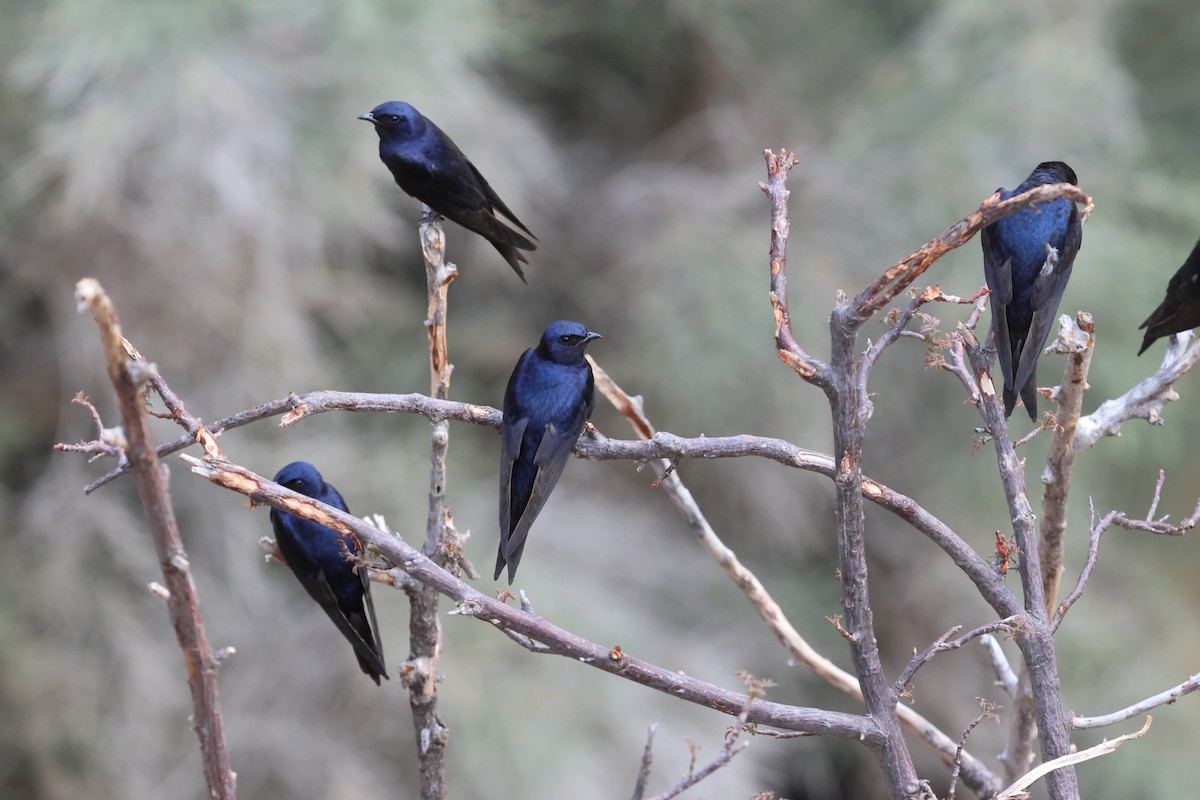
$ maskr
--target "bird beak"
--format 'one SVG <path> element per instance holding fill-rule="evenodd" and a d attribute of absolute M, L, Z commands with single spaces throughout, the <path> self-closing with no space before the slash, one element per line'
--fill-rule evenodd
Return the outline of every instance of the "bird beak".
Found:
<path fill-rule="evenodd" d="M 375 124 L 375 119 L 372 112 L 367 112 L 358 116 L 357 119 L 370 122 Z"/>
<path fill-rule="evenodd" d="M 597 339 L 601 339 L 603 338 L 601 334 L 595 332 L 589 331 L 585 337 L 586 341 L 589 341 Z"/>

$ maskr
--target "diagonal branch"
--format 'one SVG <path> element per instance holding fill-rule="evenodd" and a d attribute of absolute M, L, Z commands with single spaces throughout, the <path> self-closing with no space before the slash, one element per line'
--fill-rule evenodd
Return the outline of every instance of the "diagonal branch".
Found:
<path fill-rule="evenodd" d="M 340 533 L 351 533 L 375 549 L 385 561 L 457 603 L 458 616 L 474 617 L 503 632 L 511 631 L 543 644 L 553 653 L 690 702 L 736 717 L 746 707 L 746 696 L 636 658 L 618 650 L 589 641 L 530 612 L 507 605 L 476 590 L 400 539 L 384 533 L 361 519 L 291 491 L 240 466 L 212 456 L 201 458 L 181 455 L 195 473 L 220 486 L 248 497 L 252 503 L 267 505 L 310 520 Z M 880 741 L 876 726 L 862 716 L 756 700 L 750 706 L 748 721 L 785 729 L 855 739 L 873 747 Z"/>
<path fill-rule="evenodd" d="M 190 562 L 182 543 L 166 485 L 166 475 L 157 458 L 147 416 L 141 404 L 142 385 L 154 375 L 144 361 L 128 359 L 116 310 L 101 285 L 93 279 L 84 279 L 77 284 L 76 295 L 80 311 L 91 310 L 98 325 L 108 373 L 118 397 L 127 443 L 125 451 L 150 528 L 164 578 L 168 610 L 186 664 L 193 705 L 193 726 L 199 740 L 205 777 L 210 797 L 231 800 L 236 796 L 236 775 L 232 770 L 224 736 L 217 681 L 218 660 L 208 642 L 190 569 Z"/>
<path fill-rule="evenodd" d="M 804 665 L 841 692 L 862 702 L 863 696 L 858 680 L 814 649 L 790 622 L 782 609 L 751 570 L 744 566 L 711 527 L 702 511 L 676 471 L 659 481 L 703 547 L 750 601 L 764 622 L 796 662 Z M 610 402 L 629 422 L 638 435 L 657 442 L 661 437 L 644 413 L 641 398 L 629 395 L 588 355 L 595 377 L 596 386 Z M 928 720 L 907 706 L 898 705 L 896 709 L 902 723 L 920 735 L 924 741 L 938 751 L 945 763 L 953 764 L 957 743 Z M 982 798 L 1000 789 L 999 779 L 971 754 L 963 754 L 964 781 Z M 889 490 L 866 480 L 863 492 L 877 501 Z M 920 529 L 915 510 L 924 511 L 912 501 L 905 498 L 914 508 L 895 509 L 899 513 L 911 512 L 909 520 Z M 989 576 L 990 581 L 998 581 L 996 572 L 980 560 L 979 574 Z M 821 456 L 828 460 L 826 475 L 833 476 L 832 458 Z M 667 469 L 668 461 L 658 460 L 658 470 Z M 1016 600 L 1008 593 L 1011 608 L 1017 608 Z M 976 558 L 977 554 L 963 543 L 963 549 Z M 957 539 L 957 535 L 947 529 L 950 538 Z"/>
<path fill-rule="evenodd" d="M 1075 185 L 1064 183 L 1044 185 L 1002 201 L 998 193 L 985 200 L 978 209 L 950 227 L 906 258 L 890 268 L 855 298 L 848 314 L 848 319 L 855 329 L 887 305 L 940 258 L 950 251 L 966 243 L 978 232 L 997 221 L 1021 210 L 1062 197 L 1087 205 L 1091 203 L 1091 198 Z"/>
<path fill-rule="evenodd" d="M 1024 790 L 1045 775 L 1052 775 L 1057 771 L 1113 752 L 1127 741 L 1141 738 L 1149 730 L 1153 717 L 1147 716 L 1145 724 L 1139 731 L 1109 740 L 1082 751 L 1073 752 L 1043 763 L 1020 778 L 998 795 L 994 800 L 1021 800 L 1030 796 Z"/>
<path fill-rule="evenodd" d="M 1106 715 L 1091 717 L 1073 717 L 1072 724 L 1075 729 L 1091 729 L 1109 726 L 1143 714 L 1156 707 L 1173 703 L 1180 698 L 1200 689 L 1200 673 L 1196 673 L 1178 685 L 1125 708 Z"/>
<path fill-rule="evenodd" d="M 1120 397 L 1104 402 L 1092 413 L 1080 419 L 1073 447 L 1078 452 L 1095 445 L 1101 437 L 1118 435 L 1123 423 L 1135 419 L 1144 419 L 1152 425 L 1162 424 L 1162 410 L 1166 403 L 1179 397 L 1173 390 L 1173 384 L 1200 361 L 1200 339 L 1191 339 L 1191 333 L 1186 333 L 1170 337 L 1166 355 L 1158 371 L 1142 381 Z"/>

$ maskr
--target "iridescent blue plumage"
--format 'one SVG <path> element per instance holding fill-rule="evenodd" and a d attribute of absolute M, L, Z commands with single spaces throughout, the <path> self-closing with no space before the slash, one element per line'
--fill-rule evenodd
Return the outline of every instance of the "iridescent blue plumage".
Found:
<path fill-rule="evenodd" d="M 1049 333 L 1081 242 L 1081 223 L 1074 202 L 1061 198 L 1013 214 L 985 228 L 981 235 L 986 281 L 989 289 L 995 345 L 1000 361 L 1004 383 L 1003 394 L 1006 416 L 1012 415 L 1018 394 L 1032 420 L 1037 415 L 1036 364 Z M 1078 182 L 1074 171 L 1063 162 L 1043 162 L 1014 190 L 998 189 L 1003 200 L 1045 184 Z"/>
<path fill-rule="evenodd" d="M 351 535 L 341 535 L 330 529 L 288 513 L 272 509 L 270 516 L 279 549 L 286 563 L 310 595 L 322 608 L 352 646 L 361 669 L 378 684 L 387 675 L 366 569 L 357 569 L 344 555 L 340 542 L 352 553 L 362 554 L 361 544 Z M 342 511 L 348 511 L 345 501 L 333 486 L 325 482 L 317 469 L 307 462 L 293 462 L 282 468 L 273 480 L 289 489 L 316 499 Z"/>
<path fill-rule="evenodd" d="M 601 336 L 576 322 L 556 321 L 547 327 L 537 347 L 527 350 L 519 360 L 510 378 L 505 394 L 501 429 L 500 510 L 500 544 L 494 578 L 498 580 L 507 563 L 509 584 L 513 582 L 530 527 L 540 512 L 559 478 L 575 444 L 594 408 L 594 383 L 592 369 L 583 356 L 587 343 Z"/>
<path fill-rule="evenodd" d="M 429 206 L 432 210 L 487 239 L 524 281 L 521 263 L 528 263 L 521 250 L 535 251 L 536 245 L 498 220 L 495 212 L 501 213 L 528 235 L 533 235 L 507 207 L 479 171 L 446 134 L 408 103 L 390 100 L 357 118 L 373 123 L 379 138 L 379 155 L 402 190 Z"/>

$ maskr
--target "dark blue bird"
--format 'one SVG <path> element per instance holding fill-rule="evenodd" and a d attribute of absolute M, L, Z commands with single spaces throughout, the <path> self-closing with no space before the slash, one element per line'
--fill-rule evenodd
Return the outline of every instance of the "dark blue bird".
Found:
<path fill-rule="evenodd" d="M 1006 417 L 1012 414 L 1019 394 L 1031 419 L 1037 416 L 1036 365 L 1049 333 L 1081 242 L 1081 223 L 1074 202 L 1066 198 L 1059 199 L 1017 212 L 985 228 L 981 235 L 986 280 L 992 307 L 992 326 L 1004 380 L 1003 396 Z M 1066 183 L 1077 184 L 1076 174 L 1066 163 L 1054 161 L 1040 163 L 1016 190 L 997 189 L 1003 200 L 1045 184 Z"/>
<path fill-rule="evenodd" d="M 361 556 L 362 547 L 354 536 L 339 534 L 330 529 L 288 513 L 273 509 L 270 514 L 278 547 L 285 561 L 312 598 L 319 604 L 353 648 L 362 671 L 379 684 L 387 675 L 366 568 L 358 569 L 344 557 L 339 541 L 351 552 Z M 291 462 L 279 471 L 273 480 L 289 489 L 314 498 L 335 508 L 348 512 L 345 502 L 335 488 L 324 481 L 320 473 L 309 462 Z"/>
<path fill-rule="evenodd" d="M 551 323 L 545 330 L 537 347 L 525 351 L 512 373 L 505 393 L 501 428 L 500 509 L 500 543 L 494 578 L 498 580 L 507 562 L 509 585 L 513 582 L 530 528 L 560 477 L 575 444 L 595 405 L 593 372 L 583 355 L 588 343 L 602 337 L 576 322 L 562 320 Z"/>
<path fill-rule="evenodd" d="M 521 279 L 525 279 L 520 263 L 529 263 L 520 250 L 535 251 L 536 245 L 497 219 L 496 212 L 500 212 L 529 236 L 534 236 L 506 206 L 479 171 L 446 134 L 408 103 L 393 101 L 383 103 L 357 118 L 373 123 L 380 140 L 379 155 L 401 189 L 443 216 L 487 239 L 513 268 Z"/>
<path fill-rule="evenodd" d="M 1138 353 L 1139 357 L 1157 338 L 1188 330 L 1200 326 L 1200 241 L 1198 241 L 1185 262 L 1169 281 L 1165 298 L 1159 306 L 1139 328 L 1147 328 L 1141 348 Z"/>

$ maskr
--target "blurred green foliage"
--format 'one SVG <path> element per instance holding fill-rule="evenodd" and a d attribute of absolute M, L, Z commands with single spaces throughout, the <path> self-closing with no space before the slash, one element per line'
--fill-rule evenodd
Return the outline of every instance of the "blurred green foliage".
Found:
<path fill-rule="evenodd" d="M 79 489 L 103 467 L 49 452 L 51 442 L 92 438 L 88 414 L 68 401 L 80 389 L 115 419 L 91 323 L 74 312 L 71 287 L 83 275 L 99 277 L 119 305 L 127 334 L 205 420 L 305 389 L 420 391 L 428 385 L 415 203 L 393 187 L 357 114 L 386 99 L 408 99 L 451 134 L 540 238 L 526 287 L 477 239 L 449 230 L 449 256 L 463 269 L 451 297 L 452 396 L 497 405 L 513 362 L 551 318 L 576 317 L 606 336 L 593 354 L 630 391 L 643 394 L 653 422 L 678 434 L 757 432 L 828 450 L 826 401 L 774 358 L 766 283 L 767 209 L 760 192 L 763 147 L 789 147 L 801 158 L 792 182 L 792 309 L 797 336 L 820 356 L 834 291 L 856 289 L 1043 159 L 1066 159 L 1097 202 L 1062 310 L 1093 312 L 1099 333 L 1088 410 L 1152 371 L 1163 345 L 1137 360 L 1138 327 L 1199 234 L 1199 20 L 1184 0 L 977 4 L 937 0 L 790 3 L 540 0 L 413 2 L 9 0 L 0 32 L 0 510 L 0 796 L 202 797 L 203 790 L 182 666 L 160 603 L 143 588 L 159 572 L 128 480 L 84 498 Z M 350 654 L 287 572 L 264 564 L 255 540 L 269 531 L 265 514 L 193 478 L 172 459 L 173 488 L 213 643 L 238 647 L 220 680 L 228 733 L 243 797 L 407 797 L 416 788 L 407 704 L 395 680 L 380 691 L 358 676 Z M 776 680 L 773 700 L 853 710 L 854 704 L 793 668 L 738 593 L 700 553 L 673 512 L 628 463 L 576 463 L 540 523 L 522 581 L 544 615 L 598 641 L 730 687 L 739 668 Z M 614 797 L 633 784 L 645 725 L 660 720 L 654 779 L 664 785 L 687 769 L 686 736 L 715 753 L 727 720 L 557 660 L 532 658 L 479 624 L 448 618 L 442 694 L 455 796 Z M 1067 706 L 1099 714 L 1170 686 L 1197 668 L 1193 542 L 1111 533 L 1089 590 L 1059 635 Z M 867 472 L 921 500 L 985 552 L 1008 522 L 990 453 L 970 454 L 975 415 L 949 377 L 922 370 L 923 349 L 903 341 L 877 367 Z M 838 611 L 830 486 L 819 478 L 748 460 L 680 467 L 711 519 L 819 648 L 847 666 L 848 654 L 823 617 Z M 412 542 L 424 524 L 428 428 L 421 419 L 324 414 L 285 431 L 264 423 L 224 437 L 226 452 L 264 474 L 299 456 L 316 462 L 358 513 L 380 512 Z M 1160 467 L 1168 471 L 1161 512 L 1186 516 L 1200 484 L 1192 431 L 1200 424 L 1200 386 L 1188 375 L 1161 429 L 1135 423 L 1082 457 L 1074 480 L 1067 581 L 1085 553 L 1087 506 L 1143 511 Z M 893 517 L 868 512 L 876 619 L 890 670 L 948 627 L 987 622 L 989 611 L 954 567 Z M 760 741 L 698 794 L 739 798 L 767 788 L 792 799 L 874 797 L 879 777 L 866 752 L 840 741 Z M 1085 796 L 1184 796 L 1193 779 L 1191 698 L 1159 715 L 1147 739 L 1079 769 Z M 453 427 L 449 493 L 458 526 L 475 531 L 467 555 L 486 566 L 495 545 L 494 433 Z M 936 658 L 918 676 L 915 705 L 953 736 L 976 715 L 976 694 L 1000 700 L 981 654 L 971 651 Z M 968 295 L 983 283 L 974 244 L 942 260 L 927 279 Z M 389 663 L 404 659 L 406 607 L 402 597 L 378 592 Z M 1003 749 L 1004 729 L 988 725 L 975 731 L 970 747 L 985 759 Z M 944 769 L 917 743 L 920 769 L 944 792 Z M 625 422 L 603 406 L 593 420 L 609 435 L 626 436 Z M 1025 449 L 1034 493 L 1046 442 Z M 1040 383 L 1055 384 L 1060 362 L 1045 358 Z M 962 310 L 933 308 L 948 327 Z"/>

